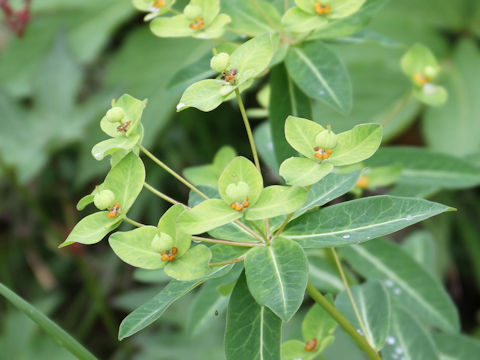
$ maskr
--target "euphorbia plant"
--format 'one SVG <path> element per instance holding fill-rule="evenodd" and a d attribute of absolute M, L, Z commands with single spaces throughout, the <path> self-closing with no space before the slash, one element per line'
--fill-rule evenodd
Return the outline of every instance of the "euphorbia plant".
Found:
<path fill-rule="evenodd" d="M 168 12 L 157 11 L 159 2 L 136 1 L 137 7 L 159 15 L 151 24 L 153 33 L 160 36 L 191 36 L 199 38 L 214 38 L 223 34 L 231 17 L 234 34 L 251 22 L 255 33 L 243 43 L 221 38 L 209 62 L 216 77 L 192 83 L 184 92 L 177 107 L 178 111 L 193 107 L 207 112 L 234 98 L 238 104 L 252 151 L 253 162 L 227 148 L 220 150 L 212 164 L 187 170 L 184 177 L 169 167 L 142 145 L 143 128 L 140 119 L 146 102 L 124 95 L 114 102 L 100 123 L 101 128 L 111 138 L 96 145 L 91 152 L 98 161 L 110 154 L 112 167 L 104 182 L 79 202 L 79 209 L 93 202 L 100 211 L 81 220 L 62 245 L 97 243 L 122 222 L 130 223 L 135 229 L 111 234 L 108 241 L 115 253 L 129 265 L 149 270 L 163 269 L 173 279 L 156 297 L 127 316 L 120 328 L 120 339 L 133 335 L 160 317 L 172 302 L 206 281 L 215 281 L 223 286 L 213 289 L 212 297 L 229 297 L 225 341 L 226 359 L 314 359 L 335 342 L 335 329 L 339 324 L 370 359 L 394 358 L 406 353 L 411 358 L 435 359 L 436 350 L 425 327 L 434 327 L 446 332 L 457 332 L 459 325 L 454 306 L 439 283 L 391 242 L 375 239 L 451 209 L 447 206 L 417 198 L 382 195 L 325 205 L 351 191 L 360 196 L 364 188 L 389 185 L 399 176 L 397 165 L 364 168 L 363 162 L 373 156 L 382 142 L 382 127 L 377 124 L 360 124 L 347 131 L 336 134 L 327 118 L 315 123 L 309 115 L 311 100 L 322 101 L 343 112 L 348 112 L 351 106 L 351 88 L 346 71 L 339 58 L 316 38 L 324 26 L 340 26 L 345 19 L 369 15 L 361 9 L 364 1 L 296 1 L 298 8 L 288 9 L 287 1 L 282 22 L 276 6 L 260 1 L 236 2 L 239 7 L 257 6 L 259 14 L 232 13 L 230 4 L 226 15 L 220 14 L 220 1 L 192 0 L 181 13 L 168 18 Z M 262 154 L 267 164 L 279 163 L 278 184 L 267 185 L 241 93 L 268 75 L 270 71 L 269 123 L 271 132 L 261 139 L 268 144 Z M 140 151 L 191 190 L 188 205 L 172 198 L 145 182 L 145 172 Z M 127 213 L 143 187 L 173 205 L 160 217 L 157 225 L 145 225 L 129 218 Z M 309 280 L 309 269 L 321 254 L 325 264 L 337 268 L 344 290 L 334 298 L 324 296 Z M 303 339 L 286 341 L 282 346 L 281 326 L 297 314 L 306 292 L 316 303 L 307 314 L 302 326 Z M 406 73 L 418 82 L 419 76 L 427 76 L 435 65 L 423 51 L 416 50 L 407 54 L 402 63 Z M 360 280 L 342 268 L 345 260 L 368 281 L 349 287 Z M 288 104 L 278 104 L 274 94 L 285 92 Z M 384 176 L 385 169 L 396 169 L 395 177 Z M 288 86 L 281 89 L 272 87 L 284 79 Z M 397 339 L 408 339 L 397 348 L 391 348 Z M 403 309 L 406 304 L 421 323 Z M 343 247 L 340 258 L 336 247 Z M 406 275 L 404 263 L 412 273 Z"/>

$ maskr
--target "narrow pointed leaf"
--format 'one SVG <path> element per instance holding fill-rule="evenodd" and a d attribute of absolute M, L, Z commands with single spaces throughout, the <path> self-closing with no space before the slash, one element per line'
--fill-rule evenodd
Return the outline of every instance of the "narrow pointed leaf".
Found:
<path fill-rule="evenodd" d="M 303 247 L 323 247 L 342 246 L 364 242 L 378 237 L 392 233 L 418 222 L 433 216 L 453 209 L 447 206 L 421 199 L 384 196 L 374 196 L 350 201 L 327 207 L 315 212 L 305 214 L 288 224 L 281 236 L 296 241 Z"/>
<path fill-rule="evenodd" d="M 185 282 L 173 280 L 153 298 L 136 309 L 125 318 L 120 325 L 118 338 L 121 340 L 130 336 L 143 329 L 158 319 L 166 310 L 171 304 L 186 294 L 205 281 L 206 279 L 221 276 L 229 272 L 232 266 L 230 265 L 214 269 L 206 278 Z"/>
<path fill-rule="evenodd" d="M 321 206 L 337 198 L 351 190 L 355 185 L 361 173 L 357 171 L 346 174 L 341 174 L 331 173 L 313 185 L 308 192 L 307 200 L 305 202 L 295 213 L 293 217 L 294 219 L 300 216 L 312 208 Z"/>
<path fill-rule="evenodd" d="M 386 344 L 382 351 L 382 358 L 386 360 L 394 360 L 399 358 L 412 359 L 438 359 L 439 355 L 431 337 L 423 326 L 408 312 L 404 308 L 396 305 L 393 309 L 390 331 Z"/>
<path fill-rule="evenodd" d="M 367 332 L 364 336 L 367 340 L 375 349 L 380 350 L 385 343 L 389 330 L 391 314 L 391 306 L 389 294 L 379 281 L 369 281 L 363 284 L 351 287 L 351 291 L 360 316 Z M 342 291 L 335 300 L 335 306 L 357 329 L 361 329 L 348 295 L 346 291 Z"/>
<path fill-rule="evenodd" d="M 350 80 L 346 68 L 337 55 L 319 41 L 310 41 L 289 49 L 286 59 L 286 64 L 288 72 L 291 77 L 302 91 L 312 98 L 323 101 L 341 113 L 349 113 L 352 106 L 352 89 Z"/>
<path fill-rule="evenodd" d="M 246 220 L 255 220 L 266 219 L 293 212 L 301 206 L 305 201 L 307 197 L 307 192 L 304 188 L 296 186 L 291 187 L 289 186 L 272 185 L 264 189 L 256 203 L 251 208 L 247 209 L 245 216 Z"/>
<path fill-rule="evenodd" d="M 242 213 L 234 210 L 226 203 L 220 199 L 211 199 L 203 202 L 193 208 L 182 213 L 178 219 L 178 227 L 184 232 L 188 234 L 200 234 L 229 223 L 241 217 Z"/>
<path fill-rule="evenodd" d="M 281 328 L 282 322 L 271 310 L 264 306 L 260 306 L 251 295 L 244 275 L 242 275 L 237 282 L 230 299 L 227 312 L 227 322 L 225 336 L 225 351 L 227 360 L 276 360 L 280 359 Z"/>
<path fill-rule="evenodd" d="M 456 309 L 452 301 L 438 280 L 417 264 L 415 260 L 408 256 L 400 246 L 386 240 L 379 239 L 361 246 L 357 245 L 342 249 L 342 253 L 352 267 L 367 279 L 375 279 L 383 281 L 393 300 L 399 302 L 414 313 L 426 324 L 436 326 L 448 332 L 457 332 L 459 328 L 459 321 Z"/>
<path fill-rule="evenodd" d="M 245 261 L 245 268 L 249 289 L 256 301 L 261 305 L 267 306 L 275 313 L 285 321 L 288 321 L 296 312 L 302 303 L 306 286 L 308 275 L 308 266 L 306 258 L 300 246 L 294 242 L 283 238 L 275 238 L 271 246 L 257 246 L 248 252 Z"/>

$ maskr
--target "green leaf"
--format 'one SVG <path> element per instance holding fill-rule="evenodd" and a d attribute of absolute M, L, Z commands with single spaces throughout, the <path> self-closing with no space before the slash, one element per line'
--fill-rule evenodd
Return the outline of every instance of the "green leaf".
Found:
<path fill-rule="evenodd" d="M 258 305 L 250 293 L 244 274 L 242 275 L 237 282 L 230 299 L 227 312 L 227 322 L 225 336 L 225 351 L 227 360 L 278 360 L 280 356 L 281 330 L 282 322 L 275 314 L 266 307 Z"/>
<path fill-rule="evenodd" d="M 86 360 L 96 360 L 97 358 L 58 325 L 37 309 L 4 285 L 0 282 L 0 294 L 4 297 L 13 305 L 27 316 L 33 321 L 59 344 L 79 359 Z"/>
<path fill-rule="evenodd" d="M 394 306 L 393 311 L 389 337 L 387 339 L 387 343 L 382 351 L 382 355 L 384 359 L 395 359 L 401 356 L 410 359 L 438 359 L 439 355 L 431 337 L 419 322 L 408 312 L 399 306 Z"/>
<path fill-rule="evenodd" d="M 188 234 L 199 234 L 213 229 L 231 222 L 241 217 L 242 213 L 234 210 L 221 199 L 210 199 L 201 203 L 190 210 L 187 210 L 178 217 L 178 227 L 184 232 Z"/>
<path fill-rule="evenodd" d="M 438 360 L 459 360 L 474 359 L 480 352 L 480 344 L 478 340 L 464 335 L 454 334 L 446 334 L 437 332 L 432 334 L 436 346 L 440 356 Z"/>
<path fill-rule="evenodd" d="M 437 108 L 432 107 L 427 109 L 422 123 L 423 135 L 432 150 L 461 157 L 461 156 L 473 153 L 480 150 L 480 104 L 477 100 L 480 95 L 480 75 L 477 70 L 477 66 L 480 60 L 480 49 L 472 40 L 464 40 L 459 43 L 453 55 L 453 62 L 446 70 L 446 80 L 445 85 L 449 95 L 449 99 L 444 106 Z"/>
<path fill-rule="evenodd" d="M 285 126 L 287 117 L 291 115 L 297 117 L 311 118 L 311 106 L 308 97 L 302 92 L 298 88 L 293 82 L 293 80 L 289 77 L 283 64 L 280 64 L 272 69 L 270 77 L 269 86 L 271 90 L 268 109 L 269 109 L 268 121 L 270 125 L 272 136 L 273 146 L 276 158 L 279 163 L 289 157 L 295 155 L 285 138 Z"/>
<path fill-rule="evenodd" d="M 221 89 L 227 86 L 223 80 L 207 79 L 195 83 L 188 87 L 183 94 L 177 106 L 177 112 L 187 107 L 194 107 L 202 111 L 208 112 L 219 106 L 224 100 L 224 96 L 221 95 Z"/>
<path fill-rule="evenodd" d="M 91 203 L 93 203 L 95 195 L 100 191 L 103 189 L 103 184 L 102 184 L 98 186 L 95 186 L 94 190 L 89 194 L 81 198 L 78 202 L 76 208 L 80 211 L 84 209 L 85 207 Z"/>
<path fill-rule="evenodd" d="M 127 128 L 128 129 L 126 133 L 121 132 L 117 130 L 119 123 L 113 123 L 108 120 L 106 116 L 101 119 L 100 124 L 101 129 L 108 135 L 112 137 L 128 136 L 135 132 L 140 123 L 143 111 L 145 108 L 147 100 L 140 100 L 135 98 L 128 94 L 124 94 L 117 100 L 112 101 L 112 107 L 119 107 L 123 109 L 125 115 L 122 121 L 124 123 L 130 120 L 130 123 Z"/>
<path fill-rule="evenodd" d="M 131 135 L 133 136 L 125 137 L 121 136 L 105 140 L 95 145 L 92 149 L 92 153 L 93 157 L 97 160 L 103 160 L 105 156 L 109 155 L 119 150 L 131 150 L 139 141 L 141 135 Z"/>
<path fill-rule="evenodd" d="M 403 56 L 401 62 L 402 68 L 405 74 L 410 77 L 412 81 L 414 81 L 413 76 L 417 74 L 428 76 L 426 69 L 430 66 L 434 72 L 439 72 L 439 66 L 437 61 L 433 53 L 426 46 L 417 43 L 409 49 L 407 53 Z"/>
<path fill-rule="evenodd" d="M 229 163 L 220 176 L 218 183 L 218 189 L 222 198 L 229 204 L 235 200 L 228 195 L 226 190 L 230 184 L 238 184 L 241 182 L 246 183 L 249 187 L 247 196 L 251 204 L 255 204 L 259 197 L 263 187 L 263 180 L 261 175 L 252 162 L 244 157 L 238 157 L 235 158 Z"/>
<path fill-rule="evenodd" d="M 328 260 L 325 255 L 321 256 L 317 254 L 313 255 L 308 253 L 309 267 L 309 281 L 311 281 L 314 286 L 320 290 L 334 294 L 338 293 L 344 289 L 344 285 L 338 274 L 338 270 L 334 268 Z"/>
<path fill-rule="evenodd" d="M 281 359 L 284 360 L 297 360 L 295 359 L 310 360 L 315 359 L 318 354 L 312 351 L 305 351 L 305 343 L 298 340 L 288 340 L 282 344 L 281 349 Z"/>
<path fill-rule="evenodd" d="M 318 304 L 314 304 L 306 315 L 302 324 L 302 334 L 305 341 L 313 339 L 317 339 L 317 348 L 313 350 L 317 353 L 321 353 L 331 342 L 333 333 L 337 326 L 337 322 Z"/>
<path fill-rule="evenodd" d="M 292 187 L 286 186 L 273 185 L 275 186 L 270 186 L 264 189 L 256 203 L 251 207 L 247 209 L 245 216 L 246 220 L 256 220 L 265 219 L 293 212 L 303 205 L 307 197 L 307 192 L 304 188 L 295 186 Z"/>
<path fill-rule="evenodd" d="M 403 251 L 400 246 L 386 240 L 377 240 L 361 246 L 357 245 L 342 249 L 342 253 L 352 267 L 367 279 L 374 279 L 381 280 L 386 286 L 393 300 L 399 302 L 414 313 L 425 323 L 436 326 L 448 332 L 457 332 L 459 328 L 459 320 L 455 306 L 438 280 L 425 270 Z"/>
<path fill-rule="evenodd" d="M 359 10 L 365 2 L 365 0 L 329 0 L 327 4 L 331 6 L 330 12 L 324 15 L 330 19 L 338 19 L 349 16 Z M 304 11 L 318 16 L 315 10 L 314 5 L 318 0 L 295 0 L 295 3 Z"/>
<path fill-rule="evenodd" d="M 406 237 L 402 243 L 402 247 L 411 257 L 417 261 L 417 263 L 434 276 L 438 272 L 437 267 L 437 263 L 438 251 L 435 238 L 428 230 L 417 230 Z"/>
<path fill-rule="evenodd" d="M 300 246 L 294 242 L 283 238 L 275 238 L 270 246 L 258 246 L 249 251 L 245 259 L 245 270 L 249 289 L 256 301 L 261 305 L 267 306 L 276 314 L 285 321 L 288 321 L 296 312 L 302 303 L 306 286 L 308 275 L 308 266 L 306 258 Z"/>
<path fill-rule="evenodd" d="M 127 316 L 120 325 L 118 338 L 121 340 L 134 334 L 151 324 L 159 318 L 171 304 L 189 292 L 209 278 L 213 278 L 221 276 L 229 272 L 233 266 L 228 265 L 227 266 L 215 268 L 211 272 L 206 278 L 186 282 L 174 280 L 170 281 L 168 285 L 163 288 L 156 296 L 142 305 Z"/>
<path fill-rule="evenodd" d="M 313 121 L 289 115 L 285 122 L 285 137 L 288 143 L 298 152 L 308 158 L 316 161 L 314 148 L 317 146 L 315 140 L 317 135 L 325 129 L 319 124 Z"/>
<path fill-rule="evenodd" d="M 480 169 L 467 161 L 457 157 L 428 150 L 429 149 L 410 147 L 386 147 L 381 149 L 370 159 L 366 163 L 367 166 L 385 166 L 393 164 L 400 164 L 403 169 L 400 176 L 397 180 L 397 183 L 411 185 L 425 185 L 445 188 L 448 189 L 458 189 L 471 187 L 480 184 Z"/>
<path fill-rule="evenodd" d="M 125 214 L 135 201 L 142 188 L 145 181 L 145 169 L 143 163 L 137 155 L 131 152 L 112 168 L 106 177 L 104 183 L 104 188 L 112 191 L 115 195 L 115 201 L 120 204 L 120 214 Z"/>
<path fill-rule="evenodd" d="M 201 244 L 193 247 L 188 250 L 181 256 L 166 265 L 164 270 L 166 274 L 180 281 L 191 281 L 206 276 L 209 271 L 209 264 L 212 254 L 210 250 L 207 246 Z"/>
<path fill-rule="evenodd" d="M 279 172 L 281 176 L 285 179 L 286 183 L 290 185 L 307 186 L 314 184 L 329 174 L 334 168 L 332 164 L 328 162 L 324 162 L 320 163 L 311 159 L 294 157 L 286 160 L 281 164 Z"/>
<path fill-rule="evenodd" d="M 296 7 L 292 7 L 283 15 L 282 22 L 286 29 L 291 32 L 298 33 L 308 32 L 325 27 L 328 23 L 327 18 L 316 14 L 312 14 L 305 11 Z M 312 8 L 313 10 L 313 3 Z"/>
<path fill-rule="evenodd" d="M 273 32 L 274 28 L 281 28 L 281 21 L 280 16 L 274 6 L 266 1 L 258 0 L 230 0 L 222 3 L 222 10 L 232 18 L 231 28 L 239 32 L 252 36 Z M 268 16 L 268 21 L 264 18 Z"/>
<path fill-rule="evenodd" d="M 337 145 L 334 149 L 328 161 L 337 166 L 350 165 L 367 159 L 373 155 L 381 144 L 382 136 L 382 126 L 375 124 L 362 124 L 356 126 L 350 130 L 337 135 Z"/>
<path fill-rule="evenodd" d="M 447 100 L 448 94 L 445 88 L 441 86 L 434 85 L 429 83 L 425 85 L 421 88 L 414 88 L 413 93 L 417 99 L 431 106 L 437 107 L 444 104 Z"/>
<path fill-rule="evenodd" d="M 306 214 L 289 223 L 282 234 L 283 237 L 296 241 L 303 247 L 321 247 L 344 246 L 364 242 L 399 230 L 428 218 L 453 209 L 447 206 L 421 199 L 384 196 L 373 196 L 366 198 L 350 201 L 327 207 L 318 211 Z"/>
<path fill-rule="evenodd" d="M 304 42 L 300 45 L 289 49 L 285 62 L 289 75 L 303 92 L 312 98 L 320 100 L 331 106 L 338 111 L 342 113 L 349 113 L 352 106 L 352 90 L 349 76 L 345 67 L 337 55 L 319 41 Z"/>
<path fill-rule="evenodd" d="M 184 14 L 174 16 L 170 17 L 160 17 L 153 20 L 150 24 L 150 28 L 153 34 L 159 37 L 186 37 L 195 35 L 195 30 L 190 28 L 191 21 L 188 20 Z"/>
<path fill-rule="evenodd" d="M 212 51 L 208 50 L 205 54 L 198 59 L 190 63 L 179 70 L 174 74 L 166 86 L 168 90 L 176 91 L 179 90 L 184 91 L 187 87 L 196 82 L 210 77 L 216 74 L 216 72 L 210 68 L 210 61 L 212 57 Z"/>
<path fill-rule="evenodd" d="M 258 152 L 261 158 L 270 169 L 276 174 L 278 173 L 279 165 L 274 151 L 274 147 L 272 135 L 270 126 L 269 122 L 265 121 L 260 125 L 255 128 L 254 133 L 254 140 L 256 144 Z"/>
<path fill-rule="evenodd" d="M 363 335 L 367 340 L 375 349 L 380 350 L 384 345 L 389 331 L 391 315 L 391 305 L 389 295 L 380 282 L 376 281 L 369 281 L 363 284 L 351 287 L 351 291 L 361 319 L 367 333 Z M 335 301 L 335 306 L 357 329 L 361 329 L 346 290 L 343 290 L 337 297 Z"/>
<path fill-rule="evenodd" d="M 110 232 L 119 226 L 123 218 L 122 216 L 114 218 L 108 218 L 106 210 L 89 215 L 85 217 L 77 223 L 65 241 L 58 246 L 63 247 L 76 243 L 87 244 L 87 245 L 94 244 L 100 241 Z"/>
<path fill-rule="evenodd" d="M 294 214 L 293 219 L 297 218 L 312 208 L 319 207 L 337 198 L 351 190 L 355 186 L 360 174 L 359 170 L 355 172 L 344 174 L 331 173 L 313 185 L 308 192 L 307 198 L 305 202 Z"/>
<path fill-rule="evenodd" d="M 116 232 L 109 237 L 109 244 L 117 256 L 125 262 L 136 267 L 152 270 L 162 268 L 164 267 L 165 263 L 161 258 L 161 254 L 153 249 L 151 245 L 154 238 L 160 234 L 157 228 L 153 226 L 144 226 L 140 228 L 125 232 Z"/>

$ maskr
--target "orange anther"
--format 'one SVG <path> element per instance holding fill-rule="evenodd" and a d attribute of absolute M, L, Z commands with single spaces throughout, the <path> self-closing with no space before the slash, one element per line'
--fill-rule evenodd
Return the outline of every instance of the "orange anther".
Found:
<path fill-rule="evenodd" d="M 313 351 L 317 346 L 317 340 L 314 338 L 312 338 L 312 339 L 306 342 L 304 349 L 307 351 Z"/>
<path fill-rule="evenodd" d="M 121 124 L 121 125 L 117 127 L 117 131 L 122 132 L 127 132 L 127 128 L 131 123 L 131 121 L 127 121 Z"/>
<path fill-rule="evenodd" d="M 415 73 L 417 74 L 414 74 L 414 79 L 417 84 L 421 86 L 422 86 L 426 85 L 429 81 L 430 79 L 426 76 L 423 75 L 419 73 Z"/>
<path fill-rule="evenodd" d="M 329 14 L 331 10 L 331 6 L 329 5 L 325 5 L 320 2 L 316 2 L 315 4 L 314 2 L 314 8 L 317 14 L 321 15 L 328 14 Z"/>
<path fill-rule="evenodd" d="M 370 181 L 369 178 L 363 175 L 361 175 L 356 184 L 357 187 L 362 188 L 366 188 L 368 186 Z"/>
<path fill-rule="evenodd" d="M 250 203 L 246 200 L 245 202 L 244 200 L 243 207 L 245 208 L 249 207 Z"/>
<path fill-rule="evenodd" d="M 162 261 L 167 261 L 168 260 L 168 256 L 167 256 L 163 254 L 162 255 L 161 257 Z"/>
<path fill-rule="evenodd" d="M 323 159 L 323 155 L 319 153 L 316 152 L 314 155 L 317 159 L 322 160 Z"/>
<path fill-rule="evenodd" d="M 226 81 L 230 83 L 234 81 L 235 79 L 236 74 L 238 73 L 237 69 L 231 69 L 227 71 L 222 75 L 221 79 Z"/>
<path fill-rule="evenodd" d="M 326 152 L 329 156 L 330 155 L 332 154 L 332 150 L 328 149 L 327 148 Z"/>
<path fill-rule="evenodd" d="M 189 27 L 194 30 L 198 30 L 204 27 L 204 22 L 203 17 L 199 17 L 195 19 L 195 21 L 190 24 Z"/>
<path fill-rule="evenodd" d="M 117 201 L 109 210 L 107 214 L 107 218 L 114 218 L 118 216 L 118 214 L 120 207 L 120 205 Z"/>
<path fill-rule="evenodd" d="M 238 211 L 242 211 L 243 209 L 243 205 L 239 204 L 236 204 L 235 210 Z"/>
<path fill-rule="evenodd" d="M 175 247 L 174 246 L 171 250 L 172 254 L 174 255 L 178 253 L 178 249 Z"/>
<path fill-rule="evenodd" d="M 168 258 L 168 260 L 169 262 L 174 260 L 175 259 L 175 255 L 170 255 Z"/>
<path fill-rule="evenodd" d="M 236 203 L 234 202 L 232 202 L 230 206 L 231 206 L 231 208 L 235 210 L 236 208 Z"/>
<path fill-rule="evenodd" d="M 164 6 L 165 5 L 165 1 L 163 0 L 156 0 L 155 2 L 154 0 L 153 6 L 158 9 Z"/>
<path fill-rule="evenodd" d="M 323 155 L 323 159 L 327 159 L 331 156 L 327 153 L 324 153 Z"/>

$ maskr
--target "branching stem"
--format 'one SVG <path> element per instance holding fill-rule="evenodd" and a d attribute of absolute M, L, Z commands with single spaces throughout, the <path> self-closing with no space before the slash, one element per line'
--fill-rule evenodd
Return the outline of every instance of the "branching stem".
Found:
<path fill-rule="evenodd" d="M 123 220 L 124 221 L 136 227 L 141 227 L 145 226 L 145 225 L 141 223 L 131 219 L 125 216 Z"/>
<path fill-rule="evenodd" d="M 218 262 L 213 262 L 209 263 L 209 266 L 219 266 L 244 261 L 245 258 L 244 257 L 240 257 L 238 258 L 237 258 L 230 260 Z"/>
<path fill-rule="evenodd" d="M 195 240 L 205 242 L 217 243 L 222 244 L 233 246 L 246 247 L 253 247 L 261 245 L 260 243 L 256 243 L 240 242 L 232 241 L 217 239 L 206 238 L 197 236 L 192 236 L 192 239 Z"/>
<path fill-rule="evenodd" d="M 179 204 L 186 206 L 185 205 L 174 199 L 156 189 L 152 186 L 145 182 L 143 186 L 148 190 L 159 197 L 168 202 L 174 205 Z"/>

